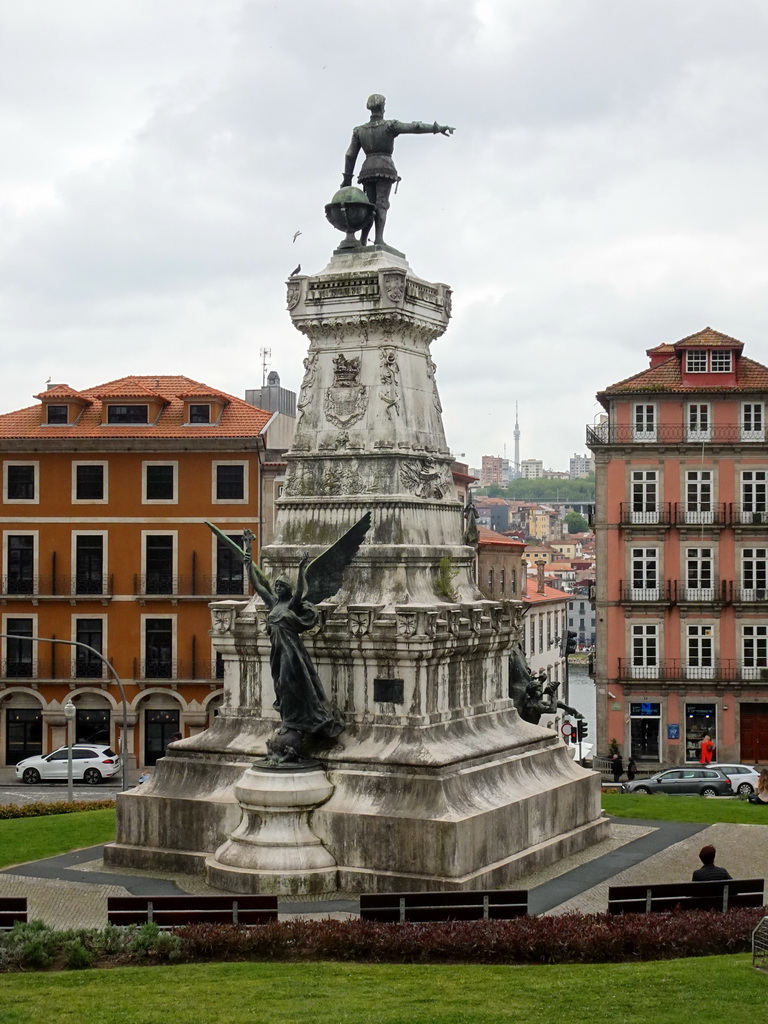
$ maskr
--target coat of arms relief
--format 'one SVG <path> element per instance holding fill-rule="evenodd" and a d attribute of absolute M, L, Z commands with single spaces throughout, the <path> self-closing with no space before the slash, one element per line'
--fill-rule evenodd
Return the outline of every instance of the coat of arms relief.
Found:
<path fill-rule="evenodd" d="M 360 358 L 347 359 L 340 352 L 333 361 L 334 369 L 333 384 L 326 389 L 324 406 L 325 414 L 328 420 L 342 427 L 346 427 L 360 419 L 365 414 L 368 388 L 360 383 Z"/>

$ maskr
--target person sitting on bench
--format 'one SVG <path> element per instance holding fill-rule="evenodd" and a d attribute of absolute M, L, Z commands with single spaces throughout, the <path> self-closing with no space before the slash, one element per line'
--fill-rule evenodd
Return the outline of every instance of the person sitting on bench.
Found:
<path fill-rule="evenodd" d="M 731 880 L 730 874 L 724 869 L 715 865 L 716 848 L 711 845 L 706 845 L 700 851 L 699 856 L 703 866 L 692 873 L 692 881 L 702 881 Z"/>

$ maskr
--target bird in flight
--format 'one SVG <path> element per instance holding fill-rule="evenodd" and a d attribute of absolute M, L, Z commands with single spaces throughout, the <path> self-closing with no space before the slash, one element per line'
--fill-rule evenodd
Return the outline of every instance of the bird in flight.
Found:
<path fill-rule="evenodd" d="M 302 233 L 302 230 L 298 230 L 294 233 L 292 241 L 294 244 L 296 240 Z"/>

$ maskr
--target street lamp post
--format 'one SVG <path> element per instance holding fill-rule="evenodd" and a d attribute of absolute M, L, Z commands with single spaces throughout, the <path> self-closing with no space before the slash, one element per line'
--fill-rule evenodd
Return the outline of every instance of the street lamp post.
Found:
<path fill-rule="evenodd" d="M 64 705 L 64 711 L 66 720 L 68 753 L 67 764 L 67 779 L 68 785 L 67 796 L 68 802 L 72 803 L 74 798 L 73 785 L 73 728 L 76 712 L 73 702 L 70 700 Z"/>
<path fill-rule="evenodd" d="M 122 731 L 120 749 L 122 760 L 122 792 L 126 791 L 128 787 L 127 782 L 127 761 L 125 747 L 127 732 L 127 702 L 122 682 L 111 662 L 93 647 L 80 641 L 73 641 L 35 636 L 0 633 L 0 638 L 52 643 L 55 644 L 59 643 L 84 649 L 92 653 L 106 666 L 117 686 L 120 694 L 122 707 Z"/>

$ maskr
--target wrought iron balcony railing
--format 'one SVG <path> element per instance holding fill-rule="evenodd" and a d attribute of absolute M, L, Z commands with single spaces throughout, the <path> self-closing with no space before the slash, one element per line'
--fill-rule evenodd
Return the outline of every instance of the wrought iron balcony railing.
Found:
<path fill-rule="evenodd" d="M 645 503 L 641 505 L 631 502 L 621 502 L 620 507 L 620 521 L 623 526 L 659 526 L 668 527 L 673 523 L 673 511 L 671 503 Z"/>
<path fill-rule="evenodd" d="M 2 577 L 2 596 L 64 597 L 112 596 L 114 576 L 100 573 L 81 573 L 79 574 L 33 575 L 19 574 L 8 574 Z"/>
<path fill-rule="evenodd" d="M 706 429 L 700 430 L 691 428 L 686 424 L 681 422 L 676 424 L 661 424 L 646 430 L 640 430 L 633 424 L 587 424 L 586 429 L 586 442 L 589 447 L 622 444 L 665 444 L 740 443 L 751 444 L 765 441 L 765 432 L 749 430 L 738 424 L 715 424 Z"/>
<path fill-rule="evenodd" d="M 247 593 L 243 578 L 233 577 L 226 575 L 194 574 L 178 575 L 159 573 L 150 573 L 134 576 L 134 594 L 138 596 L 180 596 L 184 597 L 205 596 L 243 596 Z"/>
<path fill-rule="evenodd" d="M 754 681 L 768 682 L 768 660 L 761 658 L 754 659 L 758 664 L 747 664 L 742 660 L 714 658 L 700 665 L 695 665 L 679 660 L 660 659 L 655 665 L 634 664 L 632 659 L 619 659 L 618 668 L 618 680 L 623 681 L 692 682 L 709 680 L 715 682 Z"/>
<path fill-rule="evenodd" d="M 6 679 L 25 679 L 34 680 L 38 678 L 38 664 L 36 660 L 18 659 L 7 659 L 2 662 L 2 677 Z"/>
<path fill-rule="evenodd" d="M 730 523 L 730 506 L 726 503 L 698 502 L 696 503 L 674 503 L 674 525 L 681 527 L 688 526 L 695 527 L 711 525 L 723 527 Z"/>
<path fill-rule="evenodd" d="M 643 586 L 637 586 L 633 581 L 620 581 L 620 593 L 622 602 L 629 603 L 660 603 L 669 604 L 673 599 L 673 586 L 671 581 L 657 581 L 655 585 Z"/>

